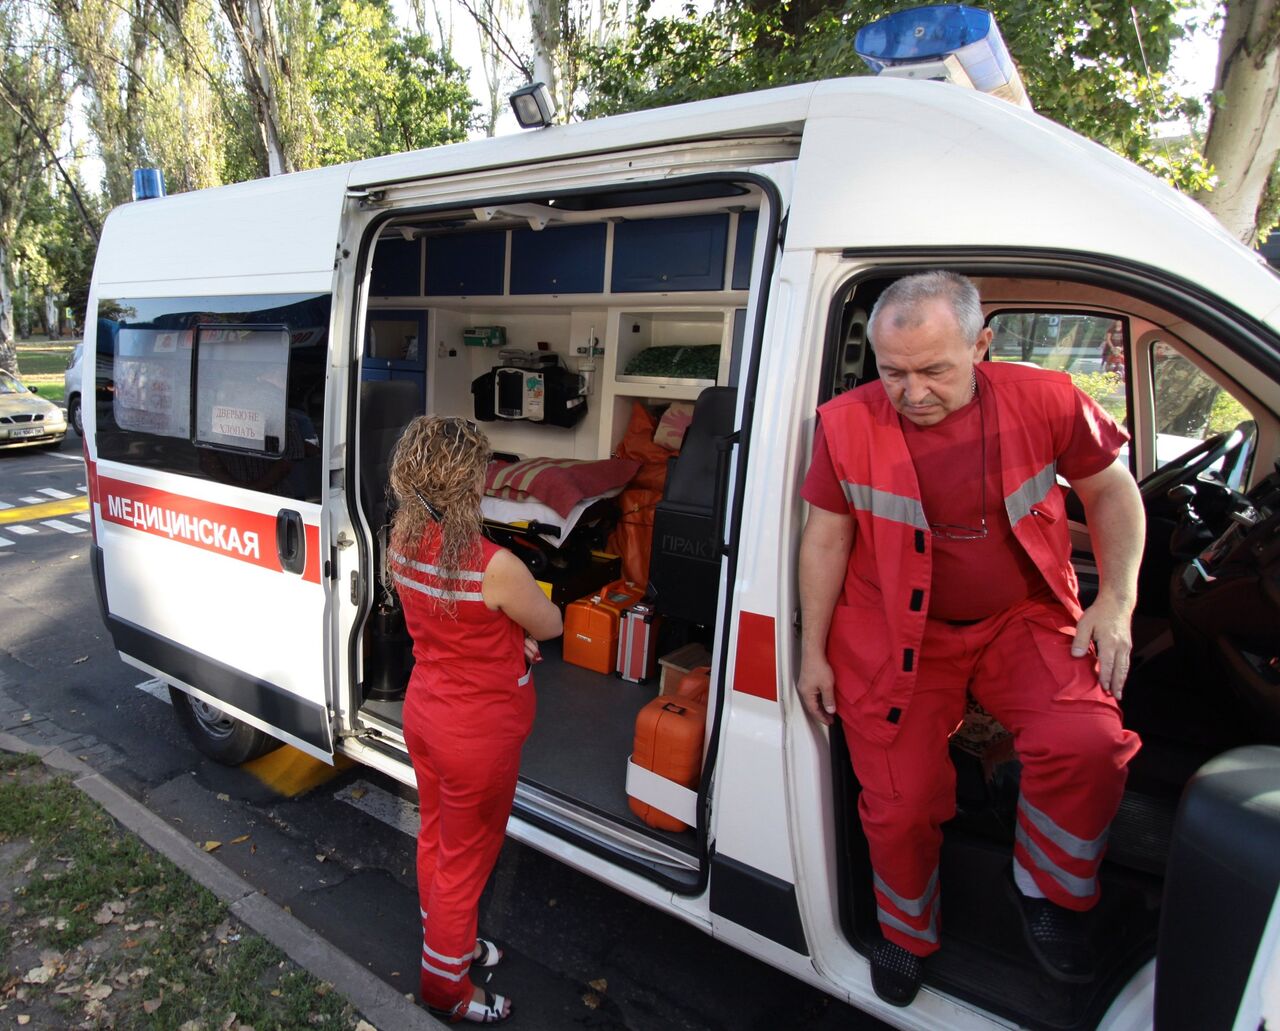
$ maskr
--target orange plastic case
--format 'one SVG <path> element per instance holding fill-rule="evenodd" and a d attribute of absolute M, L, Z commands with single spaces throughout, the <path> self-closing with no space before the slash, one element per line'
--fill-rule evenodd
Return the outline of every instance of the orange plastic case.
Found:
<path fill-rule="evenodd" d="M 645 590 L 632 582 L 618 579 L 594 593 L 569 604 L 565 612 L 563 643 L 563 658 L 567 662 L 602 673 L 613 673 L 616 668 L 620 615 L 642 598 Z"/>
<path fill-rule="evenodd" d="M 637 715 L 632 763 L 687 788 L 696 789 L 700 779 L 709 679 L 709 667 L 700 667 L 685 675 L 676 696 L 659 696 L 644 706 Z M 669 831 L 680 831 L 688 829 L 686 824 L 651 805 L 629 797 L 628 802 L 633 813 L 648 826 Z"/>

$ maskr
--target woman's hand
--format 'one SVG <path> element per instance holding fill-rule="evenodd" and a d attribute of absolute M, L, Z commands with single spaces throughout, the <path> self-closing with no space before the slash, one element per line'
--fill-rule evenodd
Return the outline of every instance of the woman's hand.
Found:
<path fill-rule="evenodd" d="M 538 642 L 532 637 L 526 636 L 524 639 L 524 655 L 527 663 L 531 665 L 542 661 Z"/>

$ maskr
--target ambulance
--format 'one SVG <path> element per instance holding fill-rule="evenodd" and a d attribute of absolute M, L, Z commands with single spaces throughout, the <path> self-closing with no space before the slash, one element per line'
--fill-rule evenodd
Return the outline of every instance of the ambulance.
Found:
<path fill-rule="evenodd" d="M 203 752 L 235 764 L 283 742 L 328 762 L 341 754 L 411 786 L 400 715 L 413 655 L 386 568 L 388 456 L 403 426 L 421 412 L 477 420 L 492 442 L 506 484 L 485 494 L 488 531 L 522 558 L 566 613 L 630 582 L 653 612 L 620 677 L 608 627 L 603 642 L 548 642 L 535 675 L 538 703 L 508 834 L 900 1028 L 1254 1027 L 1279 1017 L 1280 874 L 1280 288 L 1274 273 L 1195 204 L 1112 153 L 1021 107 L 943 82 L 860 78 L 806 84 L 403 154 L 123 205 L 107 218 L 90 291 L 83 418 L 93 525 L 92 563 L 103 619 L 123 660 L 170 685 L 177 715 Z M 1019 777 L 1005 730 L 975 710 L 952 740 L 959 813 L 944 829 L 942 942 L 912 1007 L 896 1010 L 871 992 L 867 954 L 879 935 L 857 793 L 842 733 L 807 720 L 794 688 L 799 663 L 798 542 L 807 511 L 799 496 L 820 403 L 877 375 L 865 328 L 872 303 L 895 278 L 924 269 L 950 269 L 975 279 L 995 341 L 989 358 L 1062 369 L 1130 429 L 1126 459 L 1146 501 L 1148 532 L 1125 721 L 1143 736 L 1102 870 L 1102 901 L 1090 918 L 1101 972 L 1091 984 L 1060 984 L 1039 971 L 1005 890 Z M 636 715 L 705 665 L 710 683 L 697 777 L 678 784 L 633 756 Z M 1082 510 L 1072 507 L 1076 567 L 1086 598 L 1097 578 Z M 1102 366 L 1102 341 L 1118 325 L 1125 353 Z M 656 808 L 677 830 L 642 820 Z"/>

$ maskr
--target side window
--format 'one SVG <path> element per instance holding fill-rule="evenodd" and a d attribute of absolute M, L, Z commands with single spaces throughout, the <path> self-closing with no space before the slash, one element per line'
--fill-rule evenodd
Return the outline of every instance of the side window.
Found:
<path fill-rule="evenodd" d="M 1019 362 L 1069 373 L 1077 387 L 1095 401 L 1119 423 L 1132 430 L 1130 393 L 1127 372 L 1129 348 L 1126 320 L 1103 314 L 1040 311 L 998 312 L 987 323 L 994 335 L 990 353 L 991 360 Z M 1126 451 L 1119 457 L 1131 465 Z"/>
<path fill-rule="evenodd" d="M 1156 438 L 1156 468 L 1176 459 L 1209 438 L 1228 432 L 1252 418 L 1245 406 L 1201 369 L 1164 342 L 1156 341 L 1151 344 L 1151 360 Z"/>
<path fill-rule="evenodd" d="M 196 364 L 196 443 L 234 448 L 271 456 L 285 455 L 289 444 L 298 450 L 302 434 L 294 427 L 295 440 L 289 440 L 290 424 L 286 414 L 286 387 L 288 379 L 289 335 L 283 328 L 200 328 Z"/>
<path fill-rule="evenodd" d="M 189 330 L 169 330 L 123 327 L 118 332 L 112 366 L 114 389 L 111 398 L 115 422 L 123 430 L 187 439 L 190 432 L 190 390 L 192 335 Z"/>
<path fill-rule="evenodd" d="M 322 446 L 330 308 L 329 295 L 103 299 L 99 303 L 96 365 L 98 376 L 96 443 L 99 458 L 239 486 L 301 501 L 319 502 L 323 485 Z"/>

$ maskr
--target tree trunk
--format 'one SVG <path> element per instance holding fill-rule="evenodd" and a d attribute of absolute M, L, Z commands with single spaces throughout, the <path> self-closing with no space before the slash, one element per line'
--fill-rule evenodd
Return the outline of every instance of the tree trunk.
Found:
<path fill-rule="evenodd" d="M 44 290 L 44 306 L 46 327 L 49 338 L 53 339 L 61 335 L 60 313 L 58 301 L 50 287 L 46 286 Z"/>
<path fill-rule="evenodd" d="M 1233 0 L 1227 4 L 1227 14 L 1220 48 L 1211 119 L 1203 153 L 1217 173 L 1218 183 L 1212 191 L 1202 191 L 1196 198 L 1238 238 L 1251 246 L 1256 239 L 1259 206 L 1280 151 L 1280 110 L 1276 107 L 1280 92 L 1280 32 L 1276 29 L 1280 13 L 1280 0 Z"/>
<path fill-rule="evenodd" d="M 557 69 L 557 55 L 561 40 L 561 8 L 565 0 L 529 0 L 529 10 L 534 50 L 533 59 L 533 80 L 544 83 L 551 97 L 560 103 L 562 115 L 565 107 L 559 97 L 559 77 Z"/>
<path fill-rule="evenodd" d="M 267 158 L 269 175 L 273 176 L 294 170 L 283 141 L 278 79 L 279 64 L 279 40 L 270 0 L 220 0 L 235 35 L 247 86 L 254 100 L 260 133 Z"/>
<path fill-rule="evenodd" d="M 0 240 L 0 368 L 15 375 L 18 371 L 15 344 L 15 333 L 12 291 L 8 277 L 9 256 L 8 248 L 4 242 Z"/>

